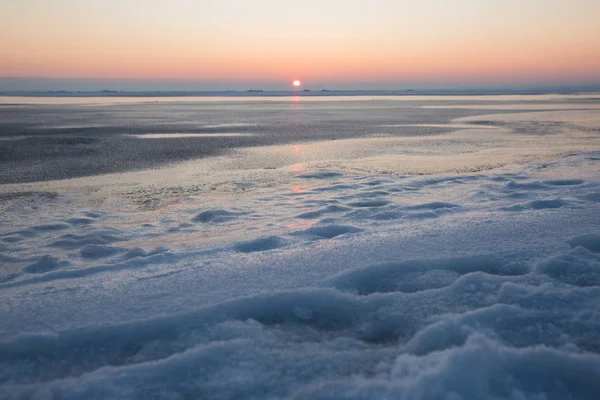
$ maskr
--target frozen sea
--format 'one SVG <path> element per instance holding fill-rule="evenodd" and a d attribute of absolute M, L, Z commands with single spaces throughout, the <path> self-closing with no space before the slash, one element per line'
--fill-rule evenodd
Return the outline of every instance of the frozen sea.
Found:
<path fill-rule="evenodd" d="M 536 399 L 600 399 L 600 95 L 579 95 L 477 96 L 387 96 L 151 98 L 0 98 L 0 399 Z"/>

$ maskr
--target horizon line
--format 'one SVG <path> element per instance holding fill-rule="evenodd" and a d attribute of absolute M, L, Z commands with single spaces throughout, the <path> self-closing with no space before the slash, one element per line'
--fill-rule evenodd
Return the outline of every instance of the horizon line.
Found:
<path fill-rule="evenodd" d="M 236 90 L 227 89 L 223 90 L 111 90 L 107 89 L 99 90 L 0 90 L 0 96 L 9 97 L 197 97 L 249 97 L 253 96 L 262 97 L 308 96 L 365 95 L 398 96 L 469 95 L 473 96 L 484 95 L 523 95 L 568 94 L 587 94 L 600 93 L 600 84 L 596 85 L 545 87 L 513 89 L 506 88 L 438 89 L 313 89 L 283 90 L 266 90 L 258 89 Z"/>

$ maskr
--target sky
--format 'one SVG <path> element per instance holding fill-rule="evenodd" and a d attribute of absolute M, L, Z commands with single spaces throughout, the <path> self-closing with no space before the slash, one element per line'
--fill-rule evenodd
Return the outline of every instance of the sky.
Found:
<path fill-rule="evenodd" d="M 301 79 L 304 87 L 375 88 L 440 88 L 566 84 L 600 84 L 600 0 L 594 0 L 202 0 L 2 0 L 0 11 L 0 76 L 22 85 L 50 78 L 62 83 L 109 82 L 125 85 L 129 82 L 158 82 L 197 89 L 288 88 L 294 79 Z"/>

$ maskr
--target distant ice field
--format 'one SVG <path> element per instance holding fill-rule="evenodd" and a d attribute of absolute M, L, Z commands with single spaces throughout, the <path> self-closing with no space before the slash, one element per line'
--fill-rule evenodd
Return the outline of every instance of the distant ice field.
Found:
<path fill-rule="evenodd" d="M 587 95 L 543 98 L 373 99 L 258 99 L 157 103 L 0 106 L 0 399 L 280 399 L 597 399 L 600 388 L 600 102 Z"/>
<path fill-rule="evenodd" d="M 223 155 L 239 149 L 261 146 L 283 145 L 376 137 L 415 137 L 432 138 L 456 129 L 456 119 L 499 113 L 504 114 L 527 111 L 579 110 L 598 111 L 600 96 L 588 95 L 476 96 L 395 96 L 291 97 L 121 98 L 3 97 L 0 106 L 0 184 L 45 181 L 166 167 L 178 162 Z M 261 163 L 266 167 L 272 167 L 268 159 Z"/>

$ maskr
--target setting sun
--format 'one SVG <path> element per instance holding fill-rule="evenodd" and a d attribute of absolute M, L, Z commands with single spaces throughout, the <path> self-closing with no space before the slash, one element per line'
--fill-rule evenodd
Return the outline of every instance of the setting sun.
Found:
<path fill-rule="evenodd" d="M 293 86 L 297 88 L 300 87 L 301 83 L 299 80 L 294 80 L 292 84 L 293 84 Z"/>

